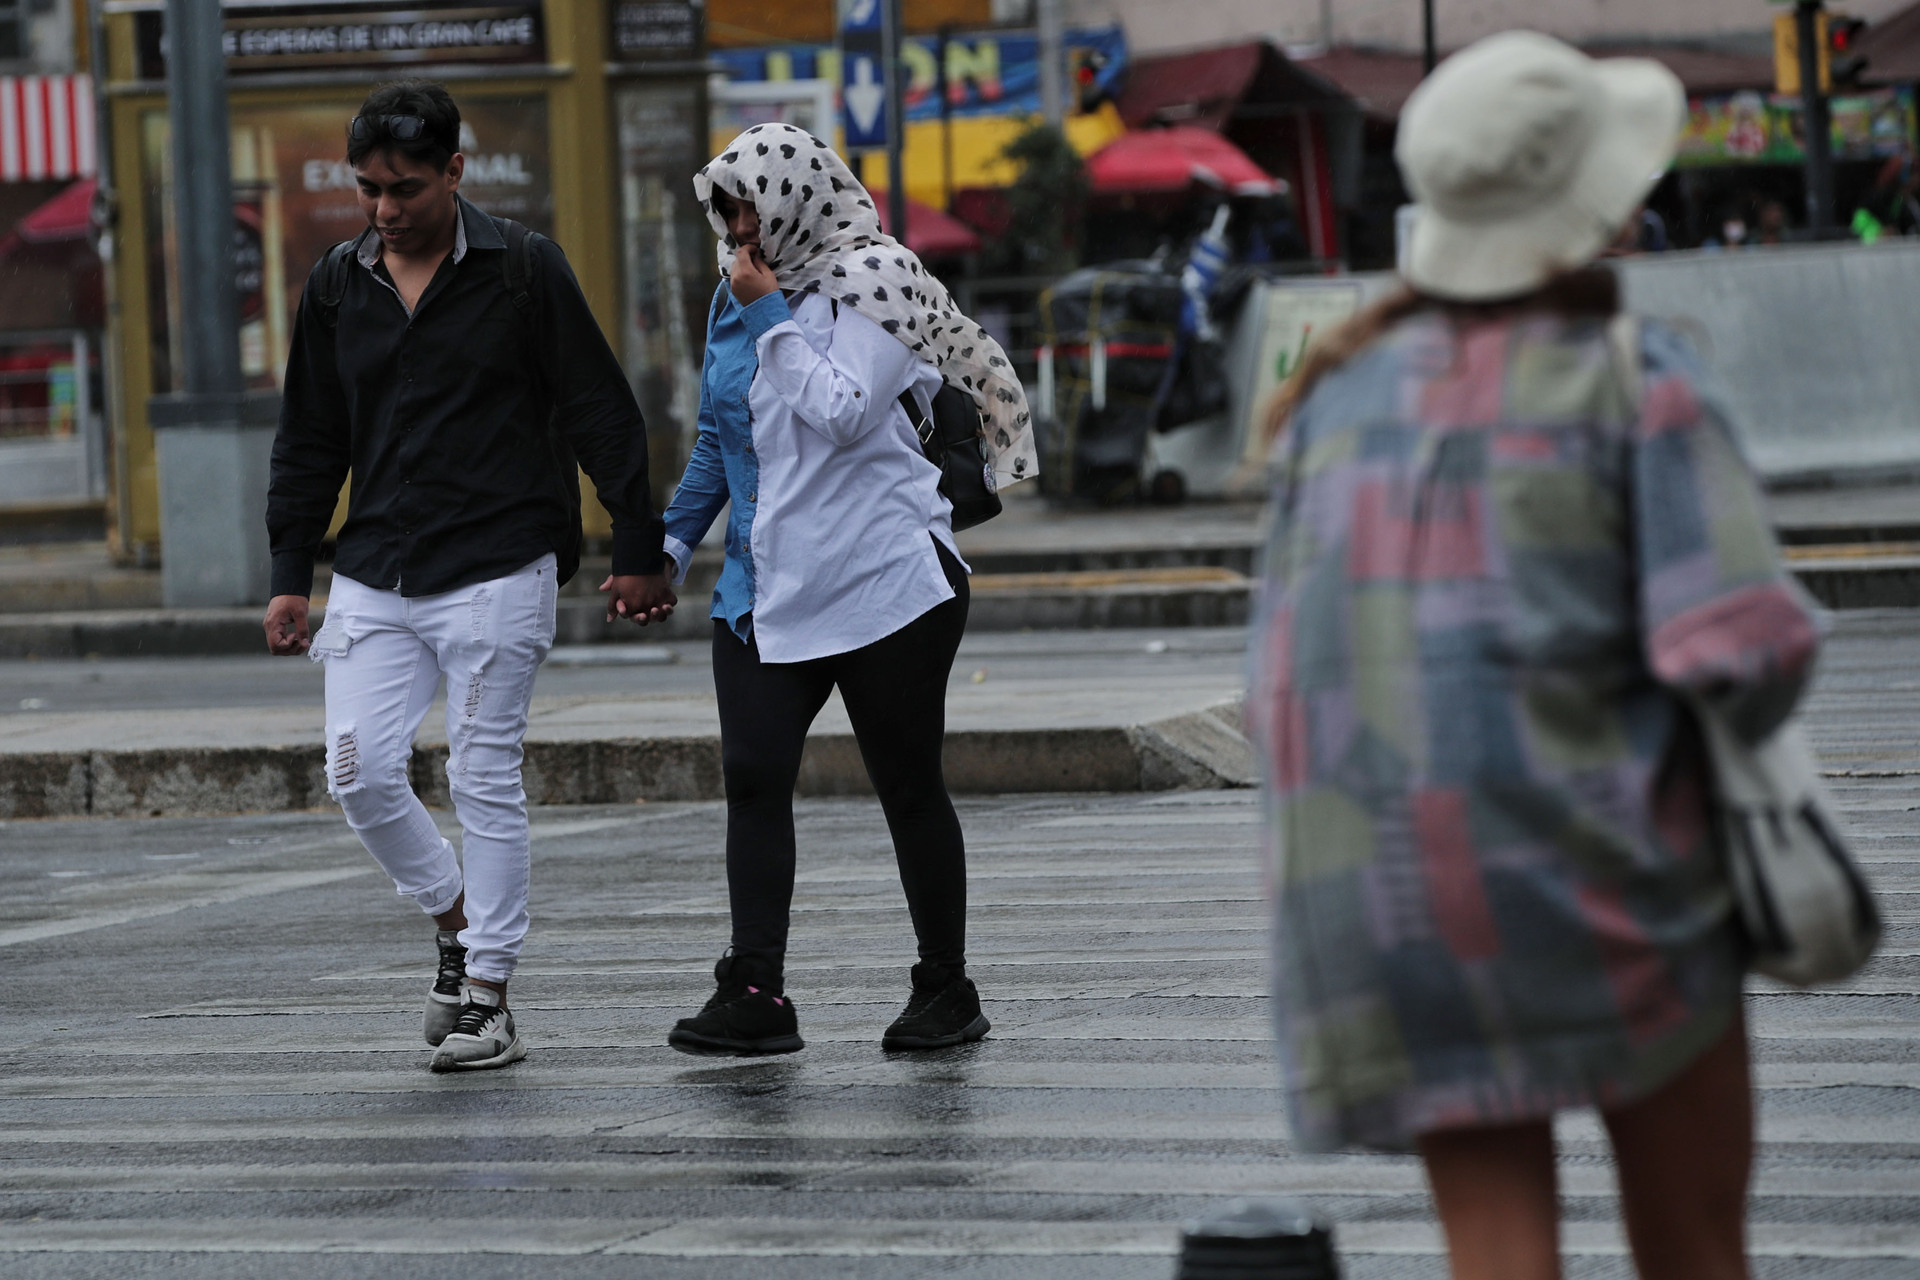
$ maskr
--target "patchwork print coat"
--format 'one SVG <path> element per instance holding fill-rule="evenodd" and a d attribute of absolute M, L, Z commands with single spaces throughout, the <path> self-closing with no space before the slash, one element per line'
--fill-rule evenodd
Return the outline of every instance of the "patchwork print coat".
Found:
<path fill-rule="evenodd" d="M 1744 961 L 1708 820 L 1706 759 L 1676 689 L 1707 693 L 1756 741 L 1786 717 L 1809 675 L 1818 640 L 1817 617 L 1782 570 L 1756 485 L 1689 347 L 1667 328 L 1643 326 L 1640 402 L 1631 403 L 1603 322 L 1536 315 L 1465 324 L 1426 312 L 1408 319 L 1320 384 L 1301 407 L 1278 451 L 1272 534 L 1253 645 L 1250 720 L 1265 760 L 1279 1039 L 1295 1141 L 1302 1150 L 1407 1149 L 1422 1131 L 1542 1118 L 1561 1108 L 1626 1103 L 1660 1086 L 1721 1036 L 1737 1010 Z"/>

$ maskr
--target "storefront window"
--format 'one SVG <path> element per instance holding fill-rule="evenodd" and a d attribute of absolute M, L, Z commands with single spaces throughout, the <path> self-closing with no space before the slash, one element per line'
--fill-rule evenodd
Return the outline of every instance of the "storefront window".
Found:
<path fill-rule="evenodd" d="M 622 259 L 624 268 L 623 345 L 628 374 L 648 424 L 655 474 L 677 477 L 690 453 L 697 430 L 699 375 L 706 311 L 717 280 L 712 232 L 694 199 L 691 178 L 708 157 L 696 153 L 697 140 L 705 137 L 698 84 L 675 83 L 621 87 L 616 98 L 621 164 Z"/>
<path fill-rule="evenodd" d="M 0 506 L 97 500 L 105 490 L 104 426 L 95 410 L 101 394 L 97 349 L 87 332 L 66 332 L 0 334 Z"/>
<path fill-rule="evenodd" d="M 277 106 L 234 109 L 232 158 L 236 222 L 236 286 L 240 295 L 242 368 L 250 386 L 270 389 L 282 380 L 294 314 L 309 271 L 330 246 L 364 229 L 352 172 L 345 162 L 345 128 L 352 106 Z M 460 191 L 480 207 L 551 235 L 553 214 L 545 98 L 462 98 L 461 144 L 467 167 Z M 168 120 L 164 111 L 147 112 L 142 123 L 154 379 L 157 394 L 173 390 L 180 365 L 177 272 Z"/>

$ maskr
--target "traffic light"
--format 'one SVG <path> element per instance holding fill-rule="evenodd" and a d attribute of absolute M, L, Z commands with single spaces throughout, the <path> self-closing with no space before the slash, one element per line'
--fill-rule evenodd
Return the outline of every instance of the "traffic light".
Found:
<path fill-rule="evenodd" d="M 1071 51 L 1071 79 L 1076 113 L 1092 112 L 1109 96 L 1102 84 L 1102 76 L 1108 62 L 1107 56 L 1096 49 L 1076 49 Z"/>
<path fill-rule="evenodd" d="M 1815 17 L 1820 92 L 1829 93 L 1835 86 L 1856 88 L 1867 65 L 1867 58 L 1859 47 L 1868 25 L 1864 20 L 1822 10 Z M 1797 24 L 1795 14 L 1776 15 L 1774 37 L 1776 72 L 1776 93 L 1796 95 L 1800 92 L 1800 80 Z"/>
<path fill-rule="evenodd" d="M 1858 47 L 1868 25 L 1866 21 L 1836 13 L 1827 14 L 1825 55 L 1829 68 L 1828 78 L 1831 84 L 1843 86 L 1856 86 L 1867 65 L 1867 59 Z"/>

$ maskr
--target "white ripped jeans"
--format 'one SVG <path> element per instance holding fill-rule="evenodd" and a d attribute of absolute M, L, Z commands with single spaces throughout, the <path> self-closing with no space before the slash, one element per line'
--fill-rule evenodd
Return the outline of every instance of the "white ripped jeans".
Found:
<path fill-rule="evenodd" d="M 335 574 L 323 624 L 309 652 L 326 666 L 326 767 L 329 792 L 341 805 L 351 828 L 405 896 L 433 916 L 449 910 L 464 891 L 468 927 L 461 932 L 470 976 L 503 983 L 512 975 L 528 926 L 529 826 L 521 778 L 522 746 L 536 672 L 553 643 L 557 590 L 555 558 L 550 554 L 507 576 L 436 595 L 409 598 Z M 412 743 L 444 676 L 447 685 L 448 785 L 463 832 L 463 857 L 457 857 L 408 783 Z"/>

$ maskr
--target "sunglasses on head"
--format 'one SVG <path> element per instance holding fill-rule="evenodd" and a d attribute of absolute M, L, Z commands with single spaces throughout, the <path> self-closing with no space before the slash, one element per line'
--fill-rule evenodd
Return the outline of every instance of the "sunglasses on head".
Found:
<path fill-rule="evenodd" d="M 348 132 L 350 141 L 359 142 L 372 140 L 382 131 L 395 140 L 402 142 L 412 142 L 420 139 L 428 134 L 428 123 L 423 117 L 412 115 L 396 115 L 357 116 L 351 121 Z"/>

